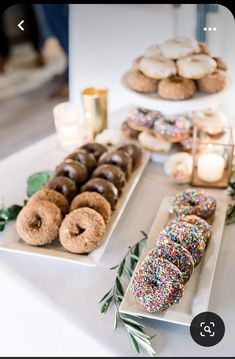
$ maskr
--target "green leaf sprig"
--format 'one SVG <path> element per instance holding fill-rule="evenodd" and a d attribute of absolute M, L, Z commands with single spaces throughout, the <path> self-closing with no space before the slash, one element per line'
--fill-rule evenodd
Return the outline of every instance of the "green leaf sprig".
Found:
<path fill-rule="evenodd" d="M 34 174 L 28 177 L 27 182 L 27 197 L 29 198 L 36 192 L 42 189 L 42 188 L 52 175 L 53 173 L 50 171 L 43 171 Z M 25 199 L 23 205 L 14 204 L 8 208 L 4 208 L 4 207 L 0 209 L 0 232 L 4 230 L 8 222 L 16 219 L 23 206 L 25 206 L 28 200 L 29 199 Z"/>
<path fill-rule="evenodd" d="M 156 336 L 151 336 L 146 333 L 146 329 L 143 324 L 133 316 L 122 314 L 118 311 L 124 297 L 124 290 L 123 285 L 121 279 L 124 274 L 130 281 L 133 274 L 135 268 L 140 256 L 140 251 L 146 246 L 147 234 L 143 231 L 141 231 L 143 238 L 135 244 L 133 246 L 129 246 L 127 252 L 122 260 L 120 264 L 116 265 L 109 269 L 113 270 L 117 269 L 117 273 L 115 278 L 114 285 L 102 298 L 99 303 L 102 303 L 101 309 L 101 313 L 106 314 L 112 303 L 115 309 L 114 327 L 114 331 L 120 323 L 127 330 L 132 344 L 137 353 L 140 353 L 141 348 L 147 352 L 150 356 L 154 356 L 156 354 L 152 346 L 151 342 Z M 137 316 L 139 320 L 141 318 Z"/>
<path fill-rule="evenodd" d="M 229 182 L 228 189 L 228 193 L 231 199 L 231 203 L 229 204 L 227 208 L 226 219 L 226 223 L 227 225 L 235 223 L 235 169 L 233 169 L 231 177 Z"/>

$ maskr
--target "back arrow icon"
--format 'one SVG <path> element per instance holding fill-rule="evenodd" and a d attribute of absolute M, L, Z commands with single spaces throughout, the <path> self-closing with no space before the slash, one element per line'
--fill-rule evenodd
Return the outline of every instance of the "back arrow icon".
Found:
<path fill-rule="evenodd" d="M 20 23 L 19 22 L 17 26 L 23 31 L 24 31 L 24 29 L 21 25 L 25 22 L 24 21 L 23 19 Z"/>

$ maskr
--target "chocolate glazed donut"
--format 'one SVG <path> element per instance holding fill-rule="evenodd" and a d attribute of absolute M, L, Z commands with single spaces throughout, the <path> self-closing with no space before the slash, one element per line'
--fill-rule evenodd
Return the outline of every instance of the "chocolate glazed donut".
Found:
<path fill-rule="evenodd" d="M 83 192 L 97 192 L 104 196 L 110 204 L 113 211 L 115 209 L 118 198 L 118 191 L 115 185 L 112 183 L 104 179 L 100 178 L 94 178 L 90 180 L 87 183 L 82 186 L 80 191 Z"/>
<path fill-rule="evenodd" d="M 77 190 L 75 182 L 69 178 L 64 176 L 56 176 L 48 181 L 44 186 L 44 188 L 51 189 L 61 193 L 66 197 L 69 202 L 76 196 L 77 192 Z"/>
<path fill-rule="evenodd" d="M 107 148 L 101 144 L 93 142 L 89 142 L 91 143 L 86 143 L 86 144 L 80 147 L 80 149 L 83 149 L 92 154 L 95 156 L 96 160 L 98 160 L 101 155 L 108 150 L 107 149 Z"/>
<path fill-rule="evenodd" d="M 122 188 L 124 187 L 126 181 L 126 177 L 125 174 L 120 167 L 114 165 L 108 164 L 104 164 L 99 166 L 98 166 L 92 174 L 92 178 L 102 178 L 113 183 L 116 187 L 118 190 L 120 196 L 122 192 Z"/>
<path fill-rule="evenodd" d="M 69 178 L 75 182 L 78 186 L 84 183 L 88 178 L 88 173 L 86 167 L 82 164 L 76 161 L 71 160 L 71 161 L 62 163 L 56 167 L 55 172 L 56 176 L 64 176 Z"/>
<path fill-rule="evenodd" d="M 66 157 L 64 161 L 66 162 L 70 162 L 71 160 L 79 162 L 87 168 L 88 173 L 92 173 L 96 166 L 96 161 L 95 156 L 91 153 L 88 152 L 84 149 L 79 149 L 74 152 L 70 154 Z"/>
<path fill-rule="evenodd" d="M 126 153 L 122 151 L 118 150 L 116 150 L 106 153 L 104 153 L 100 158 L 98 162 L 99 165 L 104 164 L 112 164 L 120 167 L 126 175 L 127 180 L 128 179 L 131 173 L 132 169 L 132 160 L 130 156 Z"/>
<path fill-rule="evenodd" d="M 142 157 L 142 151 L 139 146 L 138 146 L 134 144 L 129 143 L 129 144 L 123 145 L 117 149 L 120 150 L 130 155 L 132 159 L 132 164 L 133 168 L 137 166 L 139 163 Z"/>

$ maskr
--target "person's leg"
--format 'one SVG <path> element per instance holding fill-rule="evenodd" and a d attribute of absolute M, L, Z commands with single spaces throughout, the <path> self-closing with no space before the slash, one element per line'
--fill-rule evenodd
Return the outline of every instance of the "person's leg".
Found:
<path fill-rule="evenodd" d="M 7 35 L 5 31 L 5 26 L 2 17 L 0 19 L 0 72 L 4 71 L 7 69 L 9 61 L 10 53 L 10 49 L 8 40 Z"/>

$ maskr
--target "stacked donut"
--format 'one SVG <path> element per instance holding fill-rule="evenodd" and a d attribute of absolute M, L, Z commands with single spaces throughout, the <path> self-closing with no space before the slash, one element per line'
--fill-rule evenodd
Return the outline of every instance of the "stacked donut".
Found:
<path fill-rule="evenodd" d="M 142 152 L 140 148 L 133 144 L 125 144 L 117 149 L 108 152 L 106 147 L 97 143 L 87 143 L 74 151 L 66 157 L 62 163 L 55 168 L 54 175 L 44 186 L 42 190 L 34 194 L 29 200 L 27 204 L 21 211 L 17 218 L 17 231 L 19 235 L 26 243 L 36 246 L 47 245 L 59 238 L 61 244 L 64 248 L 73 253 L 88 253 L 95 249 L 101 242 L 112 213 L 116 206 L 117 201 L 122 192 L 123 188 L 131 173 L 140 163 L 142 156 Z"/>
<path fill-rule="evenodd" d="M 226 85 L 228 80 L 226 71 L 227 66 L 224 60 L 220 57 L 211 57 L 209 47 L 204 43 L 199 43 L 194 39 L 186 37 L 176 37 L 166 41 L 159 45 L 154 45 L 147 49 L 144 55 L 134 60 L 131 71 L 127 75 L 126 81 L 129 87 L 134 90 L 143 93 L 152 93 L 156 92 L 160 97 L 170 100 L 183 100 L 191 97 L 196 93 L 197 89 L 202 92 L 211 94 L 222 90 Z"/>
<path fill-rule="evenodd" d="M 131 285 L 131 289 L 138 303 L 148 312 L 162 312 L 166 310 L 174 303 L 178 303 L 183 295 L 185 285 L 192 275 L 195 266 L 199 264 L 205 251 L 211 236 L 212 228 L 206 220 L 212 217 L 215 212 L 216 206 L 216 201 L 210 196 L 199 189 L 190 189 L 177 195 L 173 203 L 173 209 L 177 217 L 168 223 L 166 227 L 160 233 L 156 241 L 156 247 L 150 251 L 135 273 Z"/>

